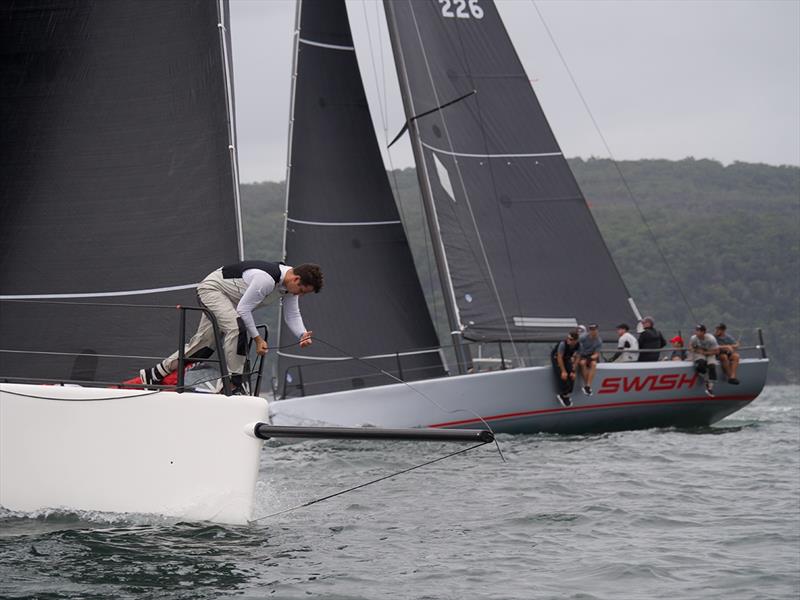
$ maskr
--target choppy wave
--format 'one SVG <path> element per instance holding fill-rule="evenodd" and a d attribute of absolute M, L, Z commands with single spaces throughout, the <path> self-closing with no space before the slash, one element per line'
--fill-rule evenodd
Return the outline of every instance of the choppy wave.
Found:
<path fill-rule="evenodd" d="M 614 598 L 797 598 L 800 594 L 800 387 L 768 388 L 759 400 L 715 428 L 624 432 L 592 436 L 499 436 L 506 463 L 488 446 L 374 486 L 243 527 L 187 523 L 159 516 L 49 510 L 23 514 L 0 510 L 0 598 L 309 598 Z M 356 442 L 270 443 L 263 452 L 255 516 L 276 512 L 447 453 L 451 448 L 443 444 Z"/>

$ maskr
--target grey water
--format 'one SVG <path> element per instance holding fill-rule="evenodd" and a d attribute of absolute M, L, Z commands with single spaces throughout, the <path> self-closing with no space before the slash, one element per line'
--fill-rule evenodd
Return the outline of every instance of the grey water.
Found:
<path fill-rule="evenodd" d="M 161 517 L 57 512 L 21 515 L 0 510 L 0 598 L 349 598 L 478 598 L 673 599 L 692 598 L 795 599 L 800 597 L 800 386 L 769 387 L 753 404 L 711 428 L 686 430 L 650 430 L 590 436 L 499 436 L 506 463 L 490 445 L 350 493 L 244 527 L 179 522 Z M 268 443 L 262 454 L 256 516 L 288 508 L 451 452 L 455 448 L 439 443 L 320 442 Z"/>

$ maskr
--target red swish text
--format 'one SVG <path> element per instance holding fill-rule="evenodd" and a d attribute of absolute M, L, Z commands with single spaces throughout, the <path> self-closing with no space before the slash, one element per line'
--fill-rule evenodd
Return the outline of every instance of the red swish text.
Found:
<path fill-rule="evenodd" d="M 675 374 L 654 375 L 630 377 L 605 377 L 598 391 L 599 394 L 636 392 L 649 391 L 667 391 L 682 388 L 694 388 L 699 376 L 696 373 L 690 374 Z"/>

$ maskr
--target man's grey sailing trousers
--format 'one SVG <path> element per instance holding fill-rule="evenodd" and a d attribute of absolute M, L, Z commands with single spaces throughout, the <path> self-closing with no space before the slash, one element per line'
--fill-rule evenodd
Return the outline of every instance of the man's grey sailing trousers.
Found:
<path fill-rule="evenodd" d="M 246 358 L 248 337 L 246 329 L 236 310 L 234 302 L 225 292 L 226 283 L 222 277 L 221 271 L 217 270 L 204 279 L 198 286 L 198 296 L 202 304 L 214 314 L 223 340 L 223 348 L 229 374 L 242 374 Z M 188 359 L 204 348 L 216 349 L 212 322 L 203 313 L 196 333 L 185 346 L 184 355 Z M 167 373 L 177 370 L 179 353 L 177 351 L 160 363 L 161 369 Z"/>

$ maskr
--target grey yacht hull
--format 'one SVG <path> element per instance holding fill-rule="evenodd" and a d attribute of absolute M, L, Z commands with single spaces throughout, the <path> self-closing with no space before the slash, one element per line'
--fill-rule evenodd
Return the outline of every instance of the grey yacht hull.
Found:
<path fill-rule="evenodd" d="M 530 367 L 440 378 L 373 388 L 270 401 L 269 412 L 272 424 L 289 425 L 304 424 L 350 426 L 471 428 L 486 422 L 495 433 L 586 433 L 666 427 L 698 427 L 712 425 L 747 405 L 759 395 L 765 384 L 769 359 L 743 359 L 739 369 L 740 385 L 732 385 L 722 378 L 716 384 L 713 397 L 706 396 L 703 382 L 688 362 L 618 363 L 602 363 L 598 366 L 591 397 L 580 392 L 581 379 L 576 382 L 572 408 L 564 408 L 557 402 L 555 381 L 550 367 Z"/>

